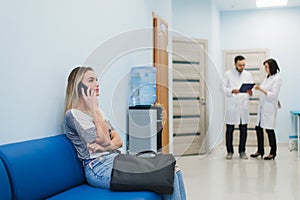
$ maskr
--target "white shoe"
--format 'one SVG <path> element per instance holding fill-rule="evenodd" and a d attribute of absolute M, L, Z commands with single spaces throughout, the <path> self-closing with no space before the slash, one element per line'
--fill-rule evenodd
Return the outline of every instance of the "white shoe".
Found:
<path fill-rule="evenodd" d="M 228 153 L 226 157 L 226 159 L 232 159 L 233 155 L 232 153 Z"/>
<path fill-rule="evenodd" d="M 241 152 L 240 155 L 240 159 L 248 159 L 248 157 L 245 152 Z"/>

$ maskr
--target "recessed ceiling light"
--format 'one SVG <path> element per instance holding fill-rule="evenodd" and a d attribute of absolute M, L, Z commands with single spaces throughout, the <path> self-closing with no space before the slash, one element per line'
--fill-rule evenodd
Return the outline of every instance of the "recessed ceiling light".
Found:
<path fill-rule="evenodd" d="M 256 0 L 256 6 L 260 8 L 261 7 L 270 7 L 279 6 L 283 6 L 287 5 L 288 0 Z"/>

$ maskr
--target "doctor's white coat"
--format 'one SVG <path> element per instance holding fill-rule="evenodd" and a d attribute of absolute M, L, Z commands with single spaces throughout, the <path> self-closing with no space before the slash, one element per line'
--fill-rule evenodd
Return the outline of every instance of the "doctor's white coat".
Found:
<path fill-rule="evenodd" d="M 241 73 L 234 68 L 233 69 L 226 71 L 223 77 L 220 87 L 220 91 L 225 94 L 225 107 L 226 105 L 225 112 L 225 123 L 228 124 L 232 125 L 241 124 L 247 124 L 249 121 L 249 95 L 248 93 L 244 93 L 234 94 L 232 92 L 233 89 L 239 89 L 242 84 L 245 83 L 253 83 L 253 79 L 251 74 L 243 69 L 242 73 Z"/>
<path fill-rule="evenodd" d="M 282 81 L 282 80 L 278 74 L 276 74 L 269 77 L 270 78 L 265 78 L 261 85 L 260 86 L 261 88 L 267 91 L 267 95 L 259 91 L 260 95 L 260 99 L 258 109 L 258 113 L 257 124 L 258 126 L 260 122 L 260 126 L 265 129 L 275 129 L 276 119 L 278 107 L 278 96 L 280 89 Z"/>

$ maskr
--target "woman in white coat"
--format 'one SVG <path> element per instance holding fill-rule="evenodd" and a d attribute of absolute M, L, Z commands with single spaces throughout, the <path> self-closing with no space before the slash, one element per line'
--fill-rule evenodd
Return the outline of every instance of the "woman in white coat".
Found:
<path fill-rule="evenodd" d="M 268 135 L 269 142 L 270 148 L 271 146 L 270 153 L 267 157 L 264 157 L 265 160 L 270 160 L 275 158 L 277 154 L 276 155 L 277 148 L 275 132 L 274 130 L 275 128 L 277 112 L 279 105 L 278 97 L 282 81 L 282 80 L 278 74 L 280 70 L 277 63 L 274 59 L 267 59 L 263 64 L 265 68 L 267 76 L 261 85 L 255 85 L 254 88 L 260 92 L 260 99 L 258 109 L 258 116 L 256 129 L 258 150 L 255 154 L 251 154 L 251 157 L 256 157 L 260 156 L 263 157 L 264 153 L 264 140 L 263 129 L 265 129 Z"/>

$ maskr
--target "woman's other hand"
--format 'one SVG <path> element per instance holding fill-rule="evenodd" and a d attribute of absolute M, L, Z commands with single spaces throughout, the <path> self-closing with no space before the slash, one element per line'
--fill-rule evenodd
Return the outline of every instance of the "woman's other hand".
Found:
<path fill-rule="evenodd" d="M 104 147 L 99 144 L 95 143 L 92 143 L 88 145 L 89 150 L 94 153 L 99 152 L 97 153 L 101 152 L 104 152 L 108 150 L 108 148 L 106 147 Z"/>

